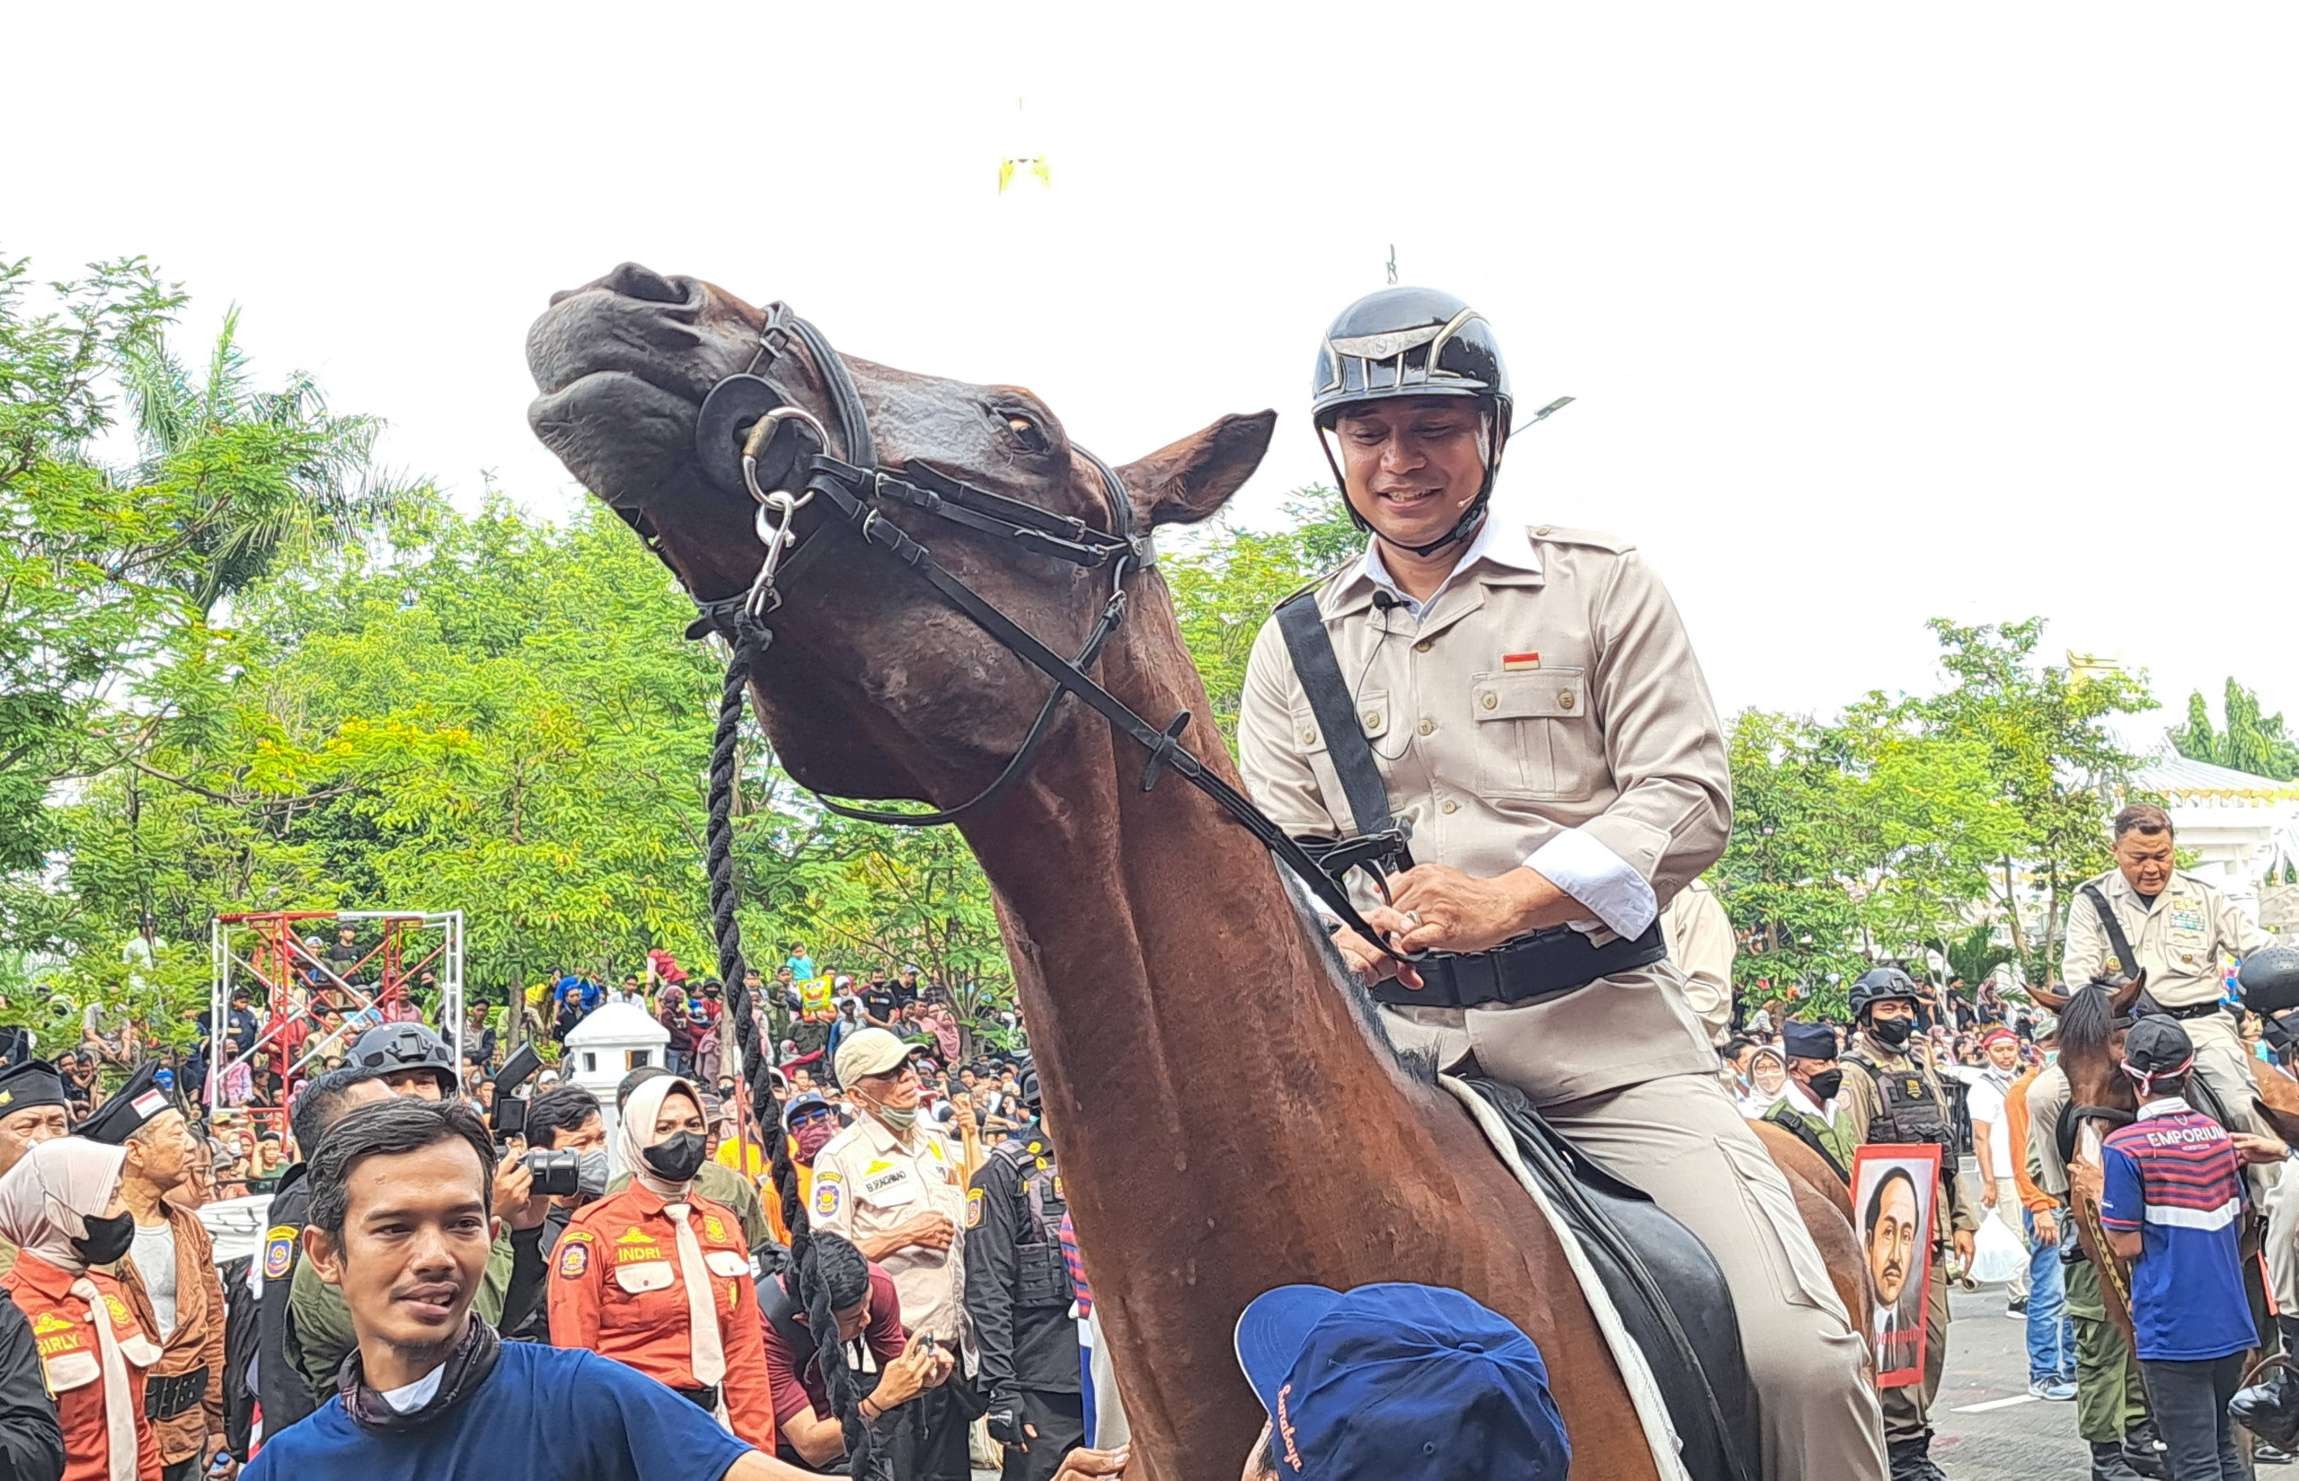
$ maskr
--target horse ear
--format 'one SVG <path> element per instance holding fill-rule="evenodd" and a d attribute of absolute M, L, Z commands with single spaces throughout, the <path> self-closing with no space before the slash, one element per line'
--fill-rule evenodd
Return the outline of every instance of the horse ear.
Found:
<path fill-rule="evenodd" d="M 1274 410 L 1254 414 L 1225 416 L 1208 426 L 1117 470 L 1132 495 L 1136 515 L 1150 525 L 1197 522 L 1216 512 L 1254 472 L 1267 450 L 1276 419 Z"/>
<path fill-rule="evenodd" d="M 2128 1016 L 2134 1003 L 2144 989 L 2147 973 L 2143 967 L 2138 975 L 2114 991 L 2111 997 L 2111 1015 L 2120 1018 Z"/>
<path fill-rule="evenodd" d="M 2031 998 L 2056 1014 L 2064 1012 L 2070 1000 L 2068 996 L 2056 993 L 2040 986 L 2031 986 L 2028 991 Z"/>

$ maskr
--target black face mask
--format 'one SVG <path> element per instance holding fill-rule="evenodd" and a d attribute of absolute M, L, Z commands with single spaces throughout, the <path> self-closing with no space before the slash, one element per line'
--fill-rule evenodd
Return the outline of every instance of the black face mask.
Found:
<path fill-rule="evenodd" d="M 680 1133 L 661 1143 L 644 1148 L 642 1154 L 650 1169 L 665 1180 L 677 1183 L 687 1183 L 697 1174 L 706 1157 L 706 1142 L 702 1136 L 691 1131 Z"/>
<path fill-rule="evenodd" d="M 84 1236 L 72 1239 L 71 1243 L 82 1259 L 91 1265 L 107 1265 L 128 1254 L 134 1243 L 135 1227 L 132 1214 L 124 1212 L 113 1218 L 83 1217 L 87 1232 Z"/>
<path fill-rule="evenodd" d="M 1809 1093 L 1818 1101 L 1825 1102 L 1835 1096 L 1840 1088 L 1842 1080 L 1842 1069 L 1831 1069 L 1813 1075 L 1808 1082 Z"/>
<path fill-rule="evenodd" d="M 1912 1019 L 1872 1019 L 1868 1030 L 1879 1042 L 1892 1049 L 1903 1048 L 1910 1039 L 1914 1026 Z"/>

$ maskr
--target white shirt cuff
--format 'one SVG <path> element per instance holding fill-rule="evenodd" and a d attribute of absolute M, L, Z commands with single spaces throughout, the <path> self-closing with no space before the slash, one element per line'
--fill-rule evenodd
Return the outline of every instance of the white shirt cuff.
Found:
<path fill-rule="evenodd" d="M 1598 839 L 1580 829 L 1562 830 L 1527 857 L 1525 864 L 1592 911 L 1598 920 L 1569 923 L 1584 932 L 1602 926 L 1627 939 L 1641 936 L 1657 919 L 1659 904 L 1649 881 Z"/>

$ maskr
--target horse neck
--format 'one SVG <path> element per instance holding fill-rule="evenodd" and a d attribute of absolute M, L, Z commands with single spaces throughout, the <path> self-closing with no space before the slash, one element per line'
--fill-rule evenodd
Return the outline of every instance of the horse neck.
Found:
<path fill-rule="evenodd" d="M 996 888 L 1034 1048 L 1044 1057 L 1057 1134 L 1073 1152 L 1085 1135 L 1133 1138 L 1142 1126 L 1108 1115 L 1153 1115 L 1162 1131 L 1256 1119 L 1267 1129 L 1294 1107 L 1314 1111 L 1286 1128 L 1304 1155 L 1365 1147 L 1364 1133 L 1332 1108 L 1395 1105 L 1395 1121 L 1410 1120 L 1400 1097 L 1422 1094 L 1368 1035 L 1305 929 L 1272 861 L 1238 823 L 1170 771 L 1150 794 L 1138 786 L 1147 752 L 1077 705 L 1067 743 L 1056 745 L 1030 786 L 968 836 Z M 1182 649 L 1163 590 L 1153 584 L 1135 595 L 1133 619 L 1103 658 L 1100 677 L 1113 693 L 1155 724 L 1186 708 L 1195 716 L 1184 743 L 1233 786 L 1240 781 L 1214 725 L 1205 691 Z"/>

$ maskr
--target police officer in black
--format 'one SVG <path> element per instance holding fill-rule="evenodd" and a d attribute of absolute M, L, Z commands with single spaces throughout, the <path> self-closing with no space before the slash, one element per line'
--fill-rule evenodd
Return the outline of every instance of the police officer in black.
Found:
<path fill-rule="evenodd" d="M 1075 1294 L 1056 1235 L 1066 1210 L 1055 1147 L 1044 1123 L 1036 1070 L 1024 1069 L 1019 1088 L 1031 1121 L 990 1152 L 969 1186 L 965 1240 L 967 1271 L 965 1299 L 979 1353 L 978 1389 L 988 1398 L 987 1420 L 991 1436 L 1005 1446 L 1004 1481 L 1049 1481 L 1064 1455 L 1084 1442 L 1080 1347 L 1071 1313 Z"/>
<path fill-rule="evenodd" d="M 1840 1124 L 1857 1143 L 1935 1144 L 1942 1149 L 1942 1176 L 1934 1222 L 1934 1246 L 1926 1298 L 1924 1371 L 1921 1383 L 1884 1391 L 1881 1396 L 1892 1481 L 1942 1481 L 1943 1474 L 1927 1455 L 1932 1434 L 1927 1413 L 1938 1388 L 1947 1348 L 1947 1265 L 1950 1248 L 1969 1266 L 1976 1227 L 1977 1198 L 1961 1179 L 1951 1103 L 1917 1033 L 1919 990 L 1910 977 L 1898 967 L 1880 967 L 1858 978 L 1848 997 L 1856 1028 L 1850 1048 L 1841 1057 Z"/>

